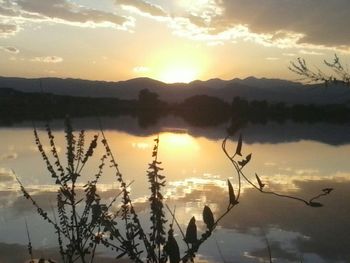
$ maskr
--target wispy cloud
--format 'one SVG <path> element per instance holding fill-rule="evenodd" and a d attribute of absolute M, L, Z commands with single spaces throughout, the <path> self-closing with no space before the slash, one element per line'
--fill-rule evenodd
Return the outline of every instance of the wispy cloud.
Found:
<path fill-rule="evenodd" d="M 288 57 L 293 57 L 298 56 L 294 53 L 284 53 L 281 55 Z"/>
<path fill-rule="evenodd" d="M 210 46 L 223 46 L 224 44 L 224 42 L 222 41 L 211 41 L 213 42 L 208 42 L 207 45 Z"/>
<path fill-rule="evenodd" d="M 61 23 L 75 26 L 92 27 L 112 27 L 120 29 L 126 29 L 127 27 L 132 25 L 132 19 L 112 12 L 107 12 L 86 7 L 67 0 L 47 0 L 43 1 L 31 0 L 15 0 L 11 1 L 5 0 L 0 9 L 0 16 L 9 21 L 13 21 L 14 25 L 8 25 L 0 24 L 0 35 L 14 33 L 18 32 L 18 24 L 26 22 L 46 22 Z"/>
<path fill-rule="evenodd" d="M 277 57 L 276 57 L 266 57 L 265 59 L 269 61 L 276 61 L 281 59 Z"/>
<path fill-rule="evenodd" d="M 324 55 L 324 53 L 311 50 L 305 50 L 303 49 L 299 51 L 299 53 L 309 55 L 314 55 L 319 56 Z"/>
<path fill-rule="evenodd" d="M 7 183 L 7 182 L 11 182 L 15 181 L 15 179 L 14 175 L 11 170 L 6 169 L 4 168 L 0 168 L 0 184 Z"/>
<path fill-rule="evenodd" d="M 0 161 L 7 160 L 12 160 L 17 159 L 18 155 L 17 153 L 7 153 L 0 155 Z"/>
<path fill-rule="evenodd" d="M 6 52 L 14 54 L 18 54 L 19 53 L 19 49 L 17 49 L 16 47 L 8 46 L 3 47 L 5 46 L 0 46 L 0 50 L 2 50 Z"/>
<path fill-rule="evenodd" d="M 63 61 L 63 58 L 56 56 L 46 56 L 42 57 L 36 57 L 30 60 L 33 62 L 51 63 L 59 63 Z"/>
<path fill-rule="evenodd" d="M 151 70 L 147 67 L 143 66 L 137 66 L 133 68 L 133 71 L 137 73 L 145 73 L 150 71 Z"/>
<path fill-rule="evenodd" d="M 0 22 L 0 37 L 8 37 L 16 34 L 19 30 L 20 29 L 18 25 L 9 23 Z M 0 14 L 1 16 L 1 12 Z"/>
<path fill-rule="evenodd" d="M 137 11 L 141 13 L 142 14 L 146 14 L 151 16 L 160 17 L 167 17 L 168 15 L 160 6 L 153 4 L 150 3 L 146 1 L 140 0 L 119 0 L 115 2 L 124 7 L 129 8 L 129 10 L 134 11 L 132 10 Z"/>

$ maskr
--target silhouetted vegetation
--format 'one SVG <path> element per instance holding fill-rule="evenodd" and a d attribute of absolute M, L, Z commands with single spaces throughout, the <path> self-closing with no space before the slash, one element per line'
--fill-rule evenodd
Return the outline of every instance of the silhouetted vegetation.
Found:
<path fill-rule="evenodd" d="M 62 118 L 68 114 L 75 117 L 110 115 L 115 115 L 129 113 L 133 113 L 137 107 L 137 101 L 130 101 L 120 100 L 116 98 L 97 98 L 81 97 L 63 96 L 46 93 L 25 93 L 9 89 L 0 89 L 1 94 L 0 99 L 0 116 L 2 120 L 46 119 L 47 117 L 56 118 Z"/>
<path fill-rule="evenodd" d="M 148 89 L 142 89 L 139 93 L 136 112 L 136 115 L 138 119 L 139 126 L 145 128 L 156 123 L 159 118 L 163 115 L 167 114 L 168 110 L 168 105 L 164 102 L 159 99 L 159 95 L 157 93 L 149 91 Z"/>
<path fill-rule="evenodd" d="M 141 110 L 151 110 L 151 111 L 164 109 L 166 107 L 166 103 L 162 101 L 159 99 L 159 95 L 157 93 L 149 91 L 148 89 L 143 89 L 139 92 L 138 99 L 138 108 Z"/>
<path fill-rule="evenodd" d="M 199 95 L 193 96 L 180 103 L 169 104 L 160 100 L 158 94 L 145 89 L 141 90 L 139 94 L 138 100 L 122 100 L 115 98 L 96 98 L 63 96 L 44 93 L 25 93 L 9 89 L 2 88 L 0 91 L 0 122 L 7 124 L 13 122 L 25 120 L 45 120 L 55 118 L 64 118 L 67 114 L 73 117 L 98 116 L 106 116 L 131 115 L 137 117 L 140 127 L 146 127 L 155 124 L 161 117 L 169 114 L 173 114 L 181 117 L 190 124 L 196 126 L 212 126 L 226 122 L 231 119 L 263 123 L 270 121 L 275 121 L 282 122 L 286 120 L 292 120 L 298 122 L 315 122 L 319 121 L 336 122 L 345 122 L 350 120 L 350 109 L 348 104 L 308 105 L 301 104 L 293 105 L 288 105 L 281 102 L 277 103 L 273 103 L 265 101 L 249 101 L 243 98 L 237 97 L 233 98 L 231 105 L 218 98 L 205 95 Z"/>
<path fill-rule="evenodd" d="M 317 201 L 320 197 L 330 194 L 333 189 L 329 188 L 322 189 L 320 193 L 308 199 L 287 195 L 265 190 L 265 185 L 256 173 L 256 183 L 250 181 L 243 171 L 252 158 L 251 153 L 243 157 L 243 140 L 240 134 L 234 153 L 230 151 L 227 142 L 231 136 L 227 136 L 222 143 L 222 150 L 233 166 L 237 174 L 237 189 L 227 180 L 228 186 L 227 209 L 220 215 L 215 216 L 209 206 L 205 205 L 203 209 L 203 221 L 207 227 L 203 233 L 199 233 L 194 215 L 190 219 L 185 233 L 181 228 L 176 218 L 176 211 L 169 208 L 165 203 L 162 192 L 166 182 L 158 155 L 160 138 L 156 138 L 152 152 L 152 160 L 147 171 L 147 175 L 150 186 L 150 195 L 148 199 L 150 206 L 150 233 L 141 223 L 130 196 L 129 187 L 120 171 L 117 161 L 113 154 L 106 137 L 101 126 L 100 134 L 96 134 L 87 146 L 85 140 L 85 130 L 81 130 L 77 136 L 74 132 L 68 117 L 65 123 L 66 153 L 66 165 L 64 166 L 55 144 L 55 138 L 48 123 L 46 129 L 50 145 L 50 153 L 45 151 L 38 132 L 34 127 L 35 142 L 50 175 L 57 186 L 56 206 L 50 213 L 41 208 L 18 178 L 17 179 L 24 197 L 29 200 L 43 219 L 53 226 L 57 237 L 58 247 L 62 262 L 72 263 L 77 262 L 93 262 L 95 258 L 96 248 L 101 245 L 115 252 L 117 258 L 128 257 L 132 262 L 166 263 L 193 262 L 200 247 L 212 234 L 221 221 L 233 208 L 239 204 L 243 179 L 261 193 L 294 200 L 311 207 L 319 207 L 324 206 Z M 114 170 L 116 179 L 120 186 L 111 202 L 103 201 L 98 193 L 98 182 L 103 175 L 106 164 Z M 85 182 L 79 182 L 82 177 L 84 168 L 95 153 L 100 142 L 104 150 L 93 180 Z M 175 223 L 181 235 L 180 236 L 186 247 L 185 251 L 181 252 L 174 234 Z M 29 231 L 27 226 L 28 250 L 32 263 L 34 258 Z M 113 205 L 118 208 L 117 212 L 112 212 Z M 170 214 L 166 217 L 165 206 Z M 166 235 L 167 223 L 168 230 Z"/>
<path fill-rule="evenodd" d="M 225 122 L 229 120 L 230 114 L 230 105 L 215 97 L 211 97 L 206 95 L 197 95 L 187 99 L 182 103 L 176 106 L 175 110 L 175 114 L 179 115 L 185 120 L 193 125 L 198 126 L 211 126 L 219 124 Z"/>
<path fill-rule="evenodd" d="M 324 60 L 324 64 L 330 69 L 332 73 L 324 73 L 321 69 L 317 68 L 312 70 L 307 64 L 305 60 L 299 57 L 295 62 L 292 61 L 289 67 L 291 71 L 302 77 L 301 81 L 302 80 L 310 83 L 315 82 L 323 82 L 327 86 L 333 84 L 342 84 L 350 87 L 350 74 L 347 67 L 344 66 L 339 57 L 335 54 L 332 62 L 327 62 L 329 61 Z"/>
<path fill-rule="evenodd" d="M 333 188 L 320 189 L 320 193 L 308 199 L 269 191 L 259 176 L 255 174 L 256 182 L 251 181 L 244 173 L 244 169 L 252 159 L 252 154 L 243 155 L 243 140 L 240 134 L 235 151 L 231 151 L 227 143 L 232 135 L 228 135 L 222 142 L 222 149 L 236 172 L 237 187 L 235 190 L 230 180 L 227 180 L 228 187 L 227 208 L 221 215 L 214 215 L 210 207 L 206 204 L 203 209 L 202 219 L 206 226 L 202 233 L 198 232 L 195 216 L 191 217 L 184 233 L 176 218 L 176 211 L 167 206 L 162 191 L 166 183 L 166 178 L 162 173 L 161 163 L 158 156 L 160 137 L 155 138 L 152 153 L 152 158 L 147 174 L 149 183 L 150 195 L 148 199 L 150 207 L 150 229 L 148 230 L 142 225 L 131 198 L 129 187 L 122 174 L 102 128 L 100 134 L 96 134 L 87 146 L 85 142 L 85 130 L 80 131 L 77 136 L 74 132 L 70 121 L 67 117 L 65 124 L 66 152 L 66 163 L 64 167 L 55 143 L 55 138 L 48 123 L 46 129 L 50 146 L 49 153 L 44 148 L 38 132 L 34 127 L 34 135 L 36 144 L 48 171 L 57 187 L 57 202 L 51 213 L 45 211 L 41 208 L 17 177 L 23 196 L 29 200 L 36 209 L 38 214 L 47 222 L 52 225 L 56 233 L 61 261 L 69 263 L 78 262 L 94 262 L 97 246 L 105 246 L 115 252 L 116 258 L 128 257 L 132 262 L 166 263 L 193 262 L 200 247 L 210 237 L 223 218 L 235 207 L 239 204 L 241 194 L 242 182 L 245 181 L 261 193 L 294 200 L 307 206 L 316 208 L 324 206 L 317 200 L 331 193 Z M 112 201 L 102 200 L 98 192 L 98 182 L 103 175 L 106 164 L 114 170 L 116 181 L 120 184 Z M 104 150 L 92 181 L 80 182 L 83 175 L 84 168 L 95 153 L 100 142 Z M 178 243 L 179 239 L 174 235 L 175 225 L 177 226 L 180 236 L 186 247 L 184 251 L 180 251 Z M 32 261 L 33 259 L 32 246 L 28 230 L 28 250 Z M 112 205 L 117 206 L 117 212 L 112 212 Z M 165 206 L 169 212 L 168 217 L 165 211 Z"/>
<path fill-rule="evenodd" d="M 268 121 L 275 121 L 282 122 L 286 120 L 292 120 L 298 122 L 316 122 L 320 121 L 333 122 L 345 122 L 350 120 L 350 109 L 348 105 L 333 104 L 327 105 L 303 105 L 305 104 L 287 105 L 284 103 L 269 103 L 266 101 L 248 101 L 239 97 L 234 97 L 231 107 L 232 110 L 231 115 L 234 120 L 238 119 L 247 121 L 264 123 Z"/>

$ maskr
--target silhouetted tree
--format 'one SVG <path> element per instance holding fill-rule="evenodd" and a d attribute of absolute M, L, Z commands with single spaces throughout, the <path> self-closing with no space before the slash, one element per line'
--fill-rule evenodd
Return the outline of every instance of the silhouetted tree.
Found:
<path fill-rule="evenodd" d="M 152 108 L 157 106 L 160 105 L 159 95 L 157 93 L 153 92 L 146 88 L 139 91 L 138 98 L 139 106 L 143 108 Z"/>
<path fill-rule="evenodd" d="M 194 125 L 201 126 L 206 126 L 217 125 L 228 120 L 230 115 L 230 109 L 229 105 L 225 102 L 218 98 L 205 95 L 197 95 L 187 99 L 182 103 L 178 106 L 178 110 L 183 118 L 187 121 Z"/>
<path fill-rule="evenodd" d="M 234 118 L 236 117 L 243 118 L 247 117 L 249 109 L 249 102 L 246 100 L 239 97 L 234 97 L 233 101 L 231 105 L 232 114 Z"/>
<path fill-rule="evenodd" d="M 266 100 L 260 101 L 254 100 L 249 103 L 249 114 L 250 118 L 253 122 L 266 123 L 268 118 L 269 110 L 269 105 Z"/>
<path fill-rule="evenodd" d="M 309 67 L 306 62 L 303 58 L 299 58 L 295 61 L 290 63 L 289 70 L 301 76 L 302 76 L 302 80 L 309 82 L 324 82 L 326 85 L 334 83 L 335 84 L 342 84 L 350 86 L 350 74 L 348 68 L 344 66 L 339 57 L 335 54 L 333 61 L 331 62 L 324 60 L 324 64 L 330 69 L 334 72 L 330 74 L 325 73 L 321 70 L 317 68 L 314 70 Z"/>
<path fill-rule="evenodd" d="M 154 125 L 162 115 L 167 113 L 167 104 L 159 99 L 159 95 L 157 93 L 153 92 L 146 88 L 141 90 L 140 91 L 138 95 L 138 103 L 137 114 L 138 122 L 140 127 L 145 128 L 149 126 Z"/>

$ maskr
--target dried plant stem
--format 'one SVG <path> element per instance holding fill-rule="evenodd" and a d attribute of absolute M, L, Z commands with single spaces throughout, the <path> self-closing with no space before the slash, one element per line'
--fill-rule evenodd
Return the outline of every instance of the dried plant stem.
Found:
<path fill-rule="evenodd" d="M 28 242 L 28 252 L 30 256 L 31 262 L 31 263 L 35 261 L 33 261 L 33 256 L 32 245 L 29 231 L 27 221 L 25 218 L 25 224 L 27 236 Z"/>
<path fill-rule="evenodd" d="M 112 165 L 115 169 L 116 171 L 116 175 L 117 179 L 120 183 L 123 190 L 124 195 L 125 205 L 129 205 L 130 206 L 130 210 L 129 211 L 133 216 L 133 220 L 138 230 L 138 234 L 143 242 L 145 246 L 147 253 L 147 257 L 152 259 L 156 262 L 157 257 L 146 235 L 143 230 L 142 226 L 139 220 L 138 216 L 135 211 L 127 190 L 125 181 L 124 180 L 120 171 L 117 163 L 112 152 L 105 135 L 103 131 L 102 125 L 100 120 L 98 120 L 99 122 L 100 129 L 103 140 L 102 142 L 104 145 L 108 156 L 110 157 Z"/>
<path fill-rule="evenodd" d="M 239 183 L 238 194 L 239 192 L 240 194 L 241 186 L 241 178 L 242 176 L 245 180 L 247 182 L 254 188 L 260 192 L 264 194 L 274 195 L 278 197 L 284 198 L 291 199 L 304 203 L 306 205 L 310 206 L 312 203 L 312 201 L 317 199 L 321 197 L 322 196 L 328 195 L 330 193 L 322 193 L 316 196 L 311 198 L 309 201 L 302 198 L 290 195 L 279 194 L 279 193 L 271 191 L 266 191 L 252 182 L 242 171 L 243 167 L 241 166 L 233 159 L 236 155 L 233 155 L 233 157 L 231 157 L 227 150 L 226 142 L 230 136 L 228 136 L 223 140 L 222 147 L 223 151 L 234 167 L 238 174 L 238 179 Z M 239 194 L 238 195 L 237 199 L 239 198 Z"/>

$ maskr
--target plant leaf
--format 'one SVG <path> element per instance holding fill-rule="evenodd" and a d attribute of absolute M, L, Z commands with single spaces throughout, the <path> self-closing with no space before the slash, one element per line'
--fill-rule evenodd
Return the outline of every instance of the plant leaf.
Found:
<path fill-rule="evenodd" d="M 322 204 L 318 202 L 309 202 L 309 205 L 312 207 L 323 207 L 323 204 Z"/>
<path fill-rule="evenodd" d="M 241 149 L 242 151 L 242 136 L 240 133 L 239 137 L 236 149 L 236 154 L 240 156 L 242 156 Z"/>
<path fill-rule="evenodd" d="M 323 191 L 323 192 L 327 194 L 331 193 L 331 191 L 335 190 L 332 188 L 325 188 L 321 190 Z"/>
<path fill-rule="evenodd" d="M 164 247 L 164 249 L 166 253 L 169 257 L 170 263 L 179 263 L 180 261 L 180 254 L 179 247 L 176 240 L 171 233 L 169 236 L 167 242 Z"/>
<path fill-rule="evenodd" d="M 232 205 L 234 205 L 238 204 L 238 200 L 237 202 L 236 197 L 234 193 L 233 187 L 230 181 L 228 180 L 227 179 L 228 183 L 229 197 L 229 203 Z"/>
<path fill-rule="evenodd" d="M 251 159 L 252 155 L 253 154 L 250 154 L 246 156 L 246 158 L 241 161 L 238 161 L 238 163 L 242 168 L 247 164 L 248 164 Z"/>
<path fill-rule="evenodd" d="M 247 163 L 251 160 L 252 154 L 250 153 L 251 154 L 247 155 L 246 159 L 246 163 Z"/>
<path fill-rule="evenodd" d="M 214 217 L 212 212 L 210 208 L 206 205 L 203 210 L 203 220 L 205 224 L 206 224 L 208 229 L 211 230 L 213 228 L 214 224 Z"/>
<path fill-rule="evenodd" d="M 195 217 L 193 216 L 190 221 L 187 227 L 185 238 L 185 242 L 190 243 L 192 244 L 197 242 L 197 227 L 195 221 L 196 223 Z"/>
<path fill-rule="evenodd" d="M 263 182 L 262 184 L 262 182 L 258 175 L 257 174 L 256 172 L 255 175 L 258 182 L 260 189 L 261 191 L 265 185 Z"/>
<path fill-rule="evenodd" d="M 127 254 L 127 252 L 123 252 L 117 256 L 116 259 L 120 259 L 122 257 Z"/>

